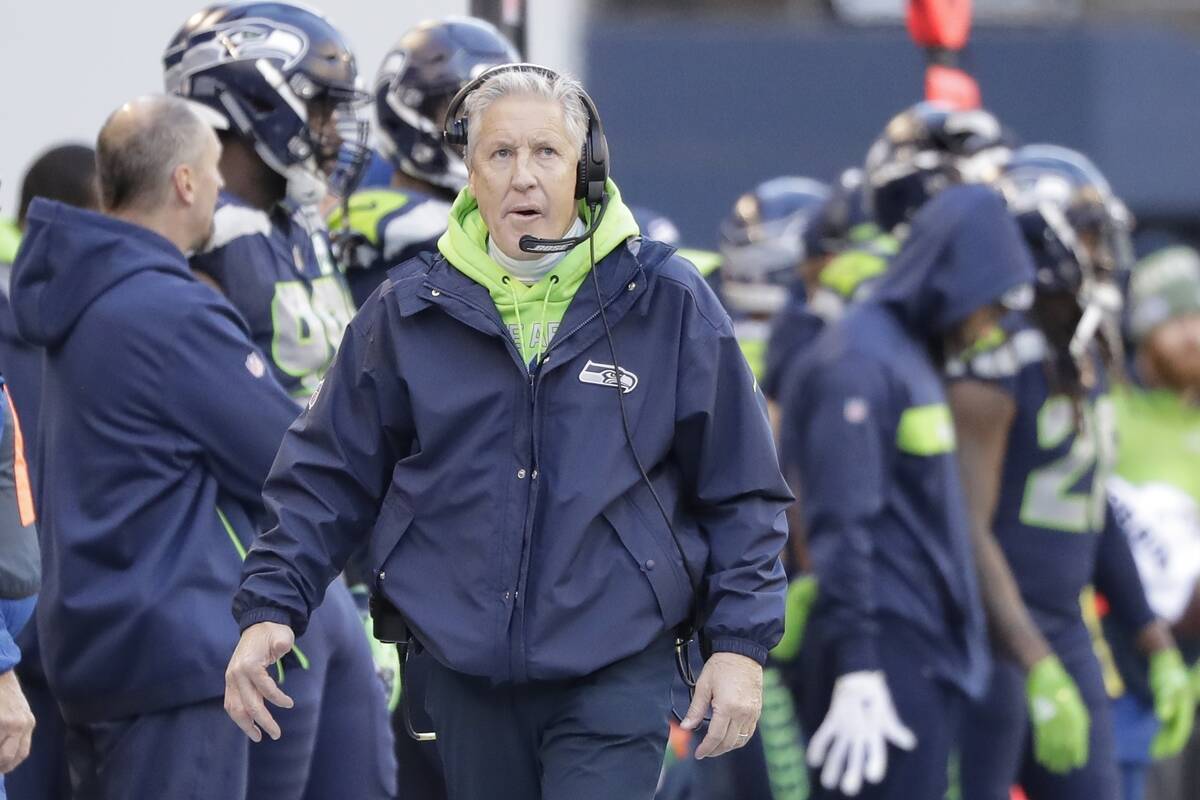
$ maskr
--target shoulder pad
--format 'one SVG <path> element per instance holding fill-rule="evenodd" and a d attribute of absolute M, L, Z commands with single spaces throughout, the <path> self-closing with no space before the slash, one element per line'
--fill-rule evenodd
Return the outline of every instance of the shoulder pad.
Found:
<path fill-rule="evenodd" d="M 947 366 L 947 372 L 950 377 L 969 377 L 987 381 L 1012 379 L 1027 365 L 1043 362 L 1047 354 L 1047 343 L 1041 331 L 1030 326 L 1011 334 L 1000 343 L 965 357 L 951 360 Z"/>
<path fill-rule="evenodd" d="M 383 222 L 381 254 L 386 259 L 394 258 L 412 246 L 435 239 L 445 232 L 448 226 L 450 205 L 442 201 L 432 199 L 413 205 L 409 211 L 396 214 Z"/>
<path fill-rule="evenodd" d="M 210 252 L 226 246 L 231 242 L 239 238 L 256 235 L 269 236 L 271 231 L 271 219 L 264 211 L 246 206 L 234 204 L 224 204 L 214 213 L 213 234 L 201 252 Z"/>
<path fill-rule="evenodd" d="M 354 193 L 346 204 L 337 204 L 328 217 L 328 224 L 331 229 L 343 227 L 346 223 L 346 213 L 347 209 L 349 226 L 352 231 L 364 237 L 373 245 L 379 246 L 379 224 L 382 219 L 409 204 L 409 196 L 402 192 L 388 188 L 361 190 Z"/>

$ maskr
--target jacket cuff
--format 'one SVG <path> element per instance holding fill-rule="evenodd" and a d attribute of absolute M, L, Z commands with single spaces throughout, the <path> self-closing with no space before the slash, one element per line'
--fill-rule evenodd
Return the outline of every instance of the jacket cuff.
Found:
<path fill-rule="evenodd" d="M 868 671 L 876 671 L 881 669 L 881 664 L 875 640 L 869 636 L 851 636 L 840 639 L 836 644 L 838 675 L 845 675 L 853 672 Z"/>
<path fill-rule="evenodd" d="M 768 652 L 767 648 L 750 640 L 730 637 L 714 638 L 709 645 L 712 652 L 726 652 L 738 654 L 752 659 L 762 666 L 766 663 Z"/>
<path fill-rule="evenodd" d="M 239 627 L 239 631 L 243 631 L 250 626 L 262 622 L 275 622 L 295 629 L 290 614 L 282 608 L 267 606 L 261 606 L 243 611 L 236 619 Z M 301 634 L 296 632 L 297 637 Z"/>

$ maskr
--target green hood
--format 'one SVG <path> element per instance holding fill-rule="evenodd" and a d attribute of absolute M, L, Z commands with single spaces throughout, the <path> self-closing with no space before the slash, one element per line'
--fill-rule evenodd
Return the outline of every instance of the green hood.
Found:
<path fill-rule="evenodd" d="M 448 228 L 438 242 L 438 248 L 452 266 L 488 290 L 505 325 L 509 326 L 526 364 L 545 351 L 571 301 L 590 269 L 589 244 L 585 242 L 575 247 L 541 280 L 528 286 L 510 275 L 490 258 L 487 251 L 488 233 L 474 197 L 468 186 L 460 192 L 451 209 Z M 598 262 L 640 231 L 632 214 L 622 201 L 615 183 L 611 179 L 607 182 L 608 208 L 593 238 L 595 257 Z M 579 204 L 580 217 L 587 221 L 588 212 L 581 200 Z"/>

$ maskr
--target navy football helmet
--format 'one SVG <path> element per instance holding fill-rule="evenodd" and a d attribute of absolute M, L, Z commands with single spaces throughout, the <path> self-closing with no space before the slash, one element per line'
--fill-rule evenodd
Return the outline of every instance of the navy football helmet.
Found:
<path fill-rule="evenodd" d="M 1038 296 L 1071 296 L 1079 306 L 1073 315 L 1068 352 L 1076 361 L 1082 360 L 1098 331 L 1110 353 L 1119 346 L 1119 317 L 1123 301 L 1119 281 L 1132 265 L 1131 215 L 1097 168 L 1082 154 L 1061 146 L 1038 144 L 1016 149 L 997 183 L 1035 259 Z"/>
<path fill-rule="evenodd" d="M 768 180 L 738 198 L 731 214 L 720 226 L 719 248 L 723 258 L 721 269 L 721 289 L 723 298 L 732 310 L 745 314 L 768 315 L 776 313 L 786 305 L 791 285 L 798 279 L 797 267 L 805 260 L 805 233 L 830 192 L 826 185 L 809 178 L 785 176 Z"/>
<path fill-rule="evenodd" d="M 852 245 L 872 238 L 880 232 L 866 210 L 865 199 L 864 174 L 860 168 L 852 167 L 844 170 L 830 188 L 828 195 L 806 229 L 804 239 L 805 255 L 810 258 L 822 255 L 835 255 Z"/>
<path fill-rule="evenodd" d="M 959 110 L 933 103 L 921 102 L 892 118 L 868 151 L 865 166 L 867 210 L 884 231 L 890 231 L 909 220 L 926 201 L 950 185 L 964 183 L 989 183 L 995 180 L 1011 152 L 1011 138 L 993 114 L 984 110 Z"/>
<path fill-rule="evenodd" d="M 217 112 L 205 115 L 218 127 L 234 131 L 253 143 L 256 153 L 272 169 L 287 178 L 289 199 L 301 205 L 318 202 L 327 189 L 344 198 L 353 190 L 367 158 L 368 121 L 362 111 L 370 96 L 360 86 L 354 55 L 340 32 L 323 15 L 302 6 L 286 2 L 251 1 L 212 4 L 191 16 L 170 41 L 163 56 L 165 89 Z"/>
<path fill-rule="evenodd" d="M 442 135 L 444 115 L 450 100 L 467 83 L 489 67 L 521 60 L 515 48 L 489 22 L 467 17 L 450 17 L 443 19 L 425 21 L 405 33 L 386 56 L 376 78 L 374 96 L 381 148 L 398 169 L 413 178 L 454 191 L 461 189 L 467 182 L 466 169 L 460 156 L 444 144 Z"/>

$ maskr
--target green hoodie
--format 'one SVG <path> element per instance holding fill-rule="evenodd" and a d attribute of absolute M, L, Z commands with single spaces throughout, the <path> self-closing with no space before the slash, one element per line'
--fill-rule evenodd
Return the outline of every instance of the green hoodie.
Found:
<path fill-rule="evenodd" d="M 489 257 L 487 249 L 488 233 L 474 197 L 468 186 L 460 192 L 451 209 L 448 229 L 438 241 L 438 247 L 449 263 L 465 275 L 488 289 L 503 322 L 510 330 L 527 365 L 545 352 L 577 290 L 582 284 L 590 269 L 589 245 L 586 241 L 572 249 L 550 272 L 537 282 L 528 286 L 509 274 Z M 610 178 L 605 187 L 609 200 L 606 213 L 593 238 L 596 262 L 601 260 L 631 237 L 640 233 L 632 214 L 622 201 L 617 187 Z M 580 215 L 586 222 L 589 213 L 580 201 Z"/>

